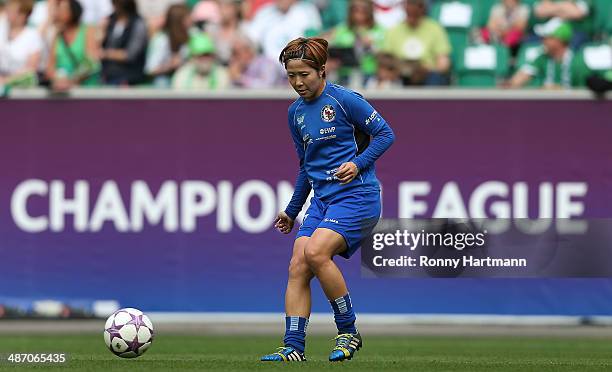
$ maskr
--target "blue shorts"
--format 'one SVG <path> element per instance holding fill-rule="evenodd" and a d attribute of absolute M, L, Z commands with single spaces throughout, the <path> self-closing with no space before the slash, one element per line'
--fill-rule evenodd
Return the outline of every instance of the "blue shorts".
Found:
<path fill-rule="evenodd" d="M 379 220 L 381 211 L 380 192 L 372 192 L 362 193 L 356 192 L 339 198 L 329 203 L 325 203 L 315 197 L 311 198 L 311 203 L 304 216 L 302 224 L 296 236 L 296 239 L 303 236 L 310 237 L 317 228 L 326 228 L 335 231 L 344 237 L 348 249 L 338 255 L 348 259 L 358 250 L 361 245 L 362 240 L 369 235 Z"/>

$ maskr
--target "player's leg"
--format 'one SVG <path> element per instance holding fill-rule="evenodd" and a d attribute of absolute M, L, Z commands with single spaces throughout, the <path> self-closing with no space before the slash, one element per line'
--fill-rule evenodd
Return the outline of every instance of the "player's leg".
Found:
<path fill-rule="evenodd" d="M 285 297 L 286 323 L 286 329 L 284 339 L 284 345 L 293 347 L 304 354 L 305 344 L 306 329 L 311 310 L 311 290 L 310 283 L 314 275 L 310 269 L 306 261 L 304 251 L 310 237 L 303 236 L 296 239 L 291 260 L 289 266 L 289 273 L 287 287 Z"/>
<path fill-rule="evenodd" d="M 376 192 L 348 196 L 328 207 L 322 222 L 319 227 L 312 235 L 306 248 L 306 257 L 313 273 L 317 276 L 334 312 L 334 317 L 338 330 L 335 347 L 329 357 L 329 361 L 339 361 L 352 358 L 354 354 L 363 344 L 361 337 L 355 326 L 356 318 L 345 280 L 341 272 L 332 259 L 336 254 L 348 259 L 358 250 L 364 237 L 372 231 L 380 216 L 380 194 Z"/>
<path fill-rule="evenodd" d="M 332 300 L 345 295 L 348 291 L 344 278 L 340 270 L 332 260 L 333 256 L 339 254 L 345 250 L 347 246 L 343 236 L 337 232 L 327 228 L 318 228 L 314 232 L 305 248 L 305 259 L 307 264 L 319 281 L 324 292 L 328 299 Z"/>
<path fill-rule="evenodd" d="M 300 361 L 305 360 L 304 352 L 305 348 L 305 336 L 311 309 L 311 295 L 310 282 L 314 276 L 305 259 L 305 248 L 311 236 L 323 218 L 322 206 L 317 199 L 313 198 L 298 232 L 293 248 L 292 257 L 289 266 L 289 272 L 285 298 L 285 306 L 286 316 L 285 320 L 286 328 L 284 339 L 284 345 L 275 353 L 267 355 L 261 358 L 262 361 Z"/>
<path fill-rule="evenodd" d="M 362 339 L 355 326 L 356 317 L 354 313 L 345 280 L 340 270 L 332 260 L 334 255 L 340 254 L 347 249 L 345 238 L 339 233 L 327 228 L 319 228 L 313 234 L 306 247 L 306 259 L 311 269 L 319 281 L 332 307 L 338 332 L 336 339 L 336 344 L 329 356 L 329 361 L 340 361 L 352 358 L 357 350 L 362 347 Z"/>
<path fill-rule="evenodd" d="M 305 260 L 304 251 L 309 239 L 309 236 L 301 236 L 295 240 L 293 250 L 292 257 L 290 261 L 288 279 L 285 297 L 285 310 L 286 314 L 285 323 L 286 327 L 283 341 L 284 346 L 279 348 L 277 352 L 265 356 L 260 359 L 263 361 L 301 361 L 305 360 L 305 342 L 306 330 L 311 309 L 311 292 L 310 283 L 314 275 Z"/>

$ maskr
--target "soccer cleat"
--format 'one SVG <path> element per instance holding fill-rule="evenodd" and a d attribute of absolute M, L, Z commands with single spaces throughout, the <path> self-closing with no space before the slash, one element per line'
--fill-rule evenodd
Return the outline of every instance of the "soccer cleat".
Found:
<path fill-rule="evenodd" d="M 341 334 L 335 337 L 336 345 L 329 355 L 329 361 L 333 362 L 338 361 L 350 360 L 354 356 L 355 352 L 361 348 L 363 344 L 361 336 L 359 333 L 352 334 L 348 333 L 344 334 Z"/>
<path fill-rule="evenodd" d="M 305 355 L 294 348 L 290 346 L 286 346 L 282 347 L 279 347 L 277 352 L 264 356 L 259 360 L 264 361 L 276 361 L 280 362 L 295 361 L 306 361 Z"/>

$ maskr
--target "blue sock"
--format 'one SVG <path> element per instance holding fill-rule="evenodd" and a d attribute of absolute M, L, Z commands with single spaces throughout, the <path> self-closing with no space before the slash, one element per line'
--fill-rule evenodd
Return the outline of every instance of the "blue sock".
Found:
<path fill-rule="evenodd" d="M 329 302 L 334 310 L 334 317 L 336 325 L 338 330 L 338 334 L 349 333 L 353 334 L 357 332 L 355 325 L 356 317 L 354 312 L 352 306 L 349 294 Z"/>
<path fill-rule="evenodd" d="M 284 339 L 284 346 L 290 346 L 303 353 L 305 349 L 305 342 L 306 330 L 308 323 L 308 319 L 296 316 L 286 316 L 286 329 Z"/>

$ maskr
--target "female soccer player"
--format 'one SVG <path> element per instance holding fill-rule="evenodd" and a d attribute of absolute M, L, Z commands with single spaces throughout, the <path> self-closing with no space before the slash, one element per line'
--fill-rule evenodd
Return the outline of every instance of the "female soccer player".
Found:
<path fill-rule="evenodd" d="M 296 217 L 301 210 L 311 190 L 314 189 L 314 194 L 296 238 L 289 267 L 289 277 L 285 296 L 286 318 L 286 329 L 283 346 L 275 353 L 261 357 L 262 361 L 304 361 L 306 329 L 311 310 L 311 278 L 317 277 L 333 309 L 338 332 L 335 346 L 329 356 L 329 361 L 340 361 L 351 358 L 362 345 L 362 339 L 355 326 L 356 317 L 343 275 L 332 259 L 336 254 L 348 259 L 359 248 L 362 237 L 370 233 L 380 217 L 381 208 L 379 183 L 375 175 L 374 163 L 393 143 L 394 135 L 390 127 L 374 108 L 358 94 L 337 85 L 326 82 L 325 66 L 328 54 L 328 41 L 318 38 L 299 38 L 290 42 L 281 52 L 279 60 L 285 66 L 290 84 L 300 96 L 288 109 L 288 124 L 298 154 L 300 167 L 293 196 L 287 208 L 275 219 L 275 227 L 284 234 L 290 233 Z"/>

